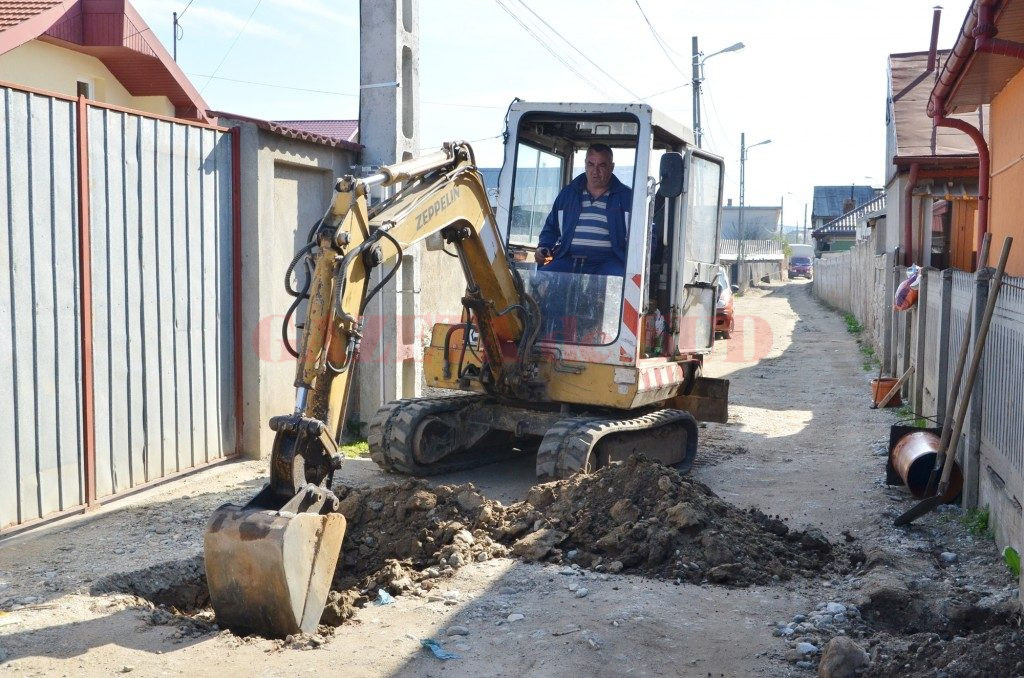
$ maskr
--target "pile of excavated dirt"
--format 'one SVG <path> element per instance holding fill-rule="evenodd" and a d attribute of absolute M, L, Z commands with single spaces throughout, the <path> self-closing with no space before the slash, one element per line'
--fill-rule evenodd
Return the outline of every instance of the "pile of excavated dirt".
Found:
<path fill-rule="evenodd" d="M 946 639 L 936 633 L 921 633 L 906 637 L 881 637 L 867 676 L 943 677 L 948 678 L 983 676 L 1024 676 L 1024 638 L 1018 617 L 1012 624 L 1002 625 L 978 633 Z"/>
<path fill-rule="evenodd" d="M 832 544 L 816 530 L 797 531 L 755 509 L 741 510 L 718 497 L 706 486 L 656 462 L 637 457 L 590 474 L 531 488 L 526 501 L 508 508 L 505 519 L 507 524 L 533 526 L 533 531 L 512 545 L 513 554 L 530 560 L 571 557 L 572 562 L 601 571 L 625 571 L 698 583 L 706 581 L 731 586 L 765 584 L 798 576 L 813 577 L 826 572 L 843 572 L 864 558 L 860 550 Z"/>
<path fill-rule="evenodd" d="M 465 564 L 508 555 L 508 550 L 500 541 L 505 535 L 502 516 L 508 510 L 499 503 L 487 500 L 471 485 L 432 487 L 422 480 L 409 480 L 401 484 L 367 489 L 341 487 L 335 489 L 341 500 L 340 509 L 348 523 L 341 555 L 322 623 L 336 626 L 351 616 L 357 608 L 376 598 L 380 589 L 396 596 L 411 591 L 423 593 L 433 588 L 433 579 L 447 575 Z"/>
<path fill-rule="evenodd" d="M 483 497 L 472 485 L 433 487 L 421 479 L 372 489 L 336 487 L 348 525 L 341 555 L 322 623 L 334 627 L 351 617 L 356 609 L 377 598 L 381 589 L 394 596 L 409 593 L 429 596 L 435 580 L 466 564 L 511 555 L 527 560 L 569 563 L 601 572 L 626 572 L 690 582 L 743 586 L 844 571 L 864 556 L 847 546 L 834 546 L 817 531 L 793 531 L 780 520 L 754 510 L 741 510 L 717 497 L 706 486 L 656 462 L 637 457 L 591 474 L 533 487 L 526 500 L 507 507 Z M 125 591 L 187 613 L 207 605 L 206 584 L 200 557 L 106 578 L 93 592 Z"/>

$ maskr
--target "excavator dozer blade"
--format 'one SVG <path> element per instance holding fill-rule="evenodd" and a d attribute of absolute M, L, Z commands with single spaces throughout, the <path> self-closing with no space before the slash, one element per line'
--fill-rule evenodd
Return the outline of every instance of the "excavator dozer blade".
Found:
<path fill-rule="evenodd" d="M 690 394 L 677 396 L 669 400 L 667 406 L 687 411 L 698 421 L 728 423 L 728 402 L 729 380 L 704 377 L 698 377 Z"/>
<path fill-rule="evenodd" d="M 214 512 L 205 535 L 205 566 L 211 601 L 219 626 L 243 633 L 254 633 L 271 638 L 281 638 L 298 632 L 315 633 L 324 608 L 339 556 L 346 528 L 346 519 L 340 513 L 318 514 L 244 508 L 226 503 Z"/>

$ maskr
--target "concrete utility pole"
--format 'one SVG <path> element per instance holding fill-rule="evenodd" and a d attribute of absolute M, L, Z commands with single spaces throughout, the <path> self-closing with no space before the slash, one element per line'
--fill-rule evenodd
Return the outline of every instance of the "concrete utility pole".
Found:
<path fill-rule="evenodd" d="M 691 83 L 692 97 L 692 115 L 694 139 L 698 148 L 702 148 L 702 128 L 700 102 L 701 83 L 703 79 L 703 65 L 710 58 L 719 54 L 741 50 L 745 45 L 741 42 L 736 43 L 702 58 L 698 46 L 698 36 L 692 36 L 692 79 Z"/>
<path fill-rule="evenodd" d="M 698 148 L 702 147 L 701 115 L 700 112 L 700 55 L 698 47 L 698 36 L 692 36 L 692 80 L 691 84 L 692 96 L 692 111 L 693 131 L 696 144 Z"/>
<path fill-rule="evenodd" d="M 360 161 L 364 167 L 385 165 L 413 157 L 419 145 L 419 81 L 418 0 L 360 0 L 360 72 L 359 141 L 364 147 Z M 359 403 L 358 420 L 368 422 L 382 403 L 395 399 L 420 395 L 422 363 L 418 341 L 420 261 L 412 252 L 406 252 L 401 271 L 369 304 L 366 310 L 367 336 L 358 370 Z M 390 260 L 372 271 L 370 285 L 376 285 L 395 262 Z M 402 348 L 412 351 L 412 357 L 399 355 Z"/>
<path fill-rule="evenodd" d="M 740 168 L 739 204 L 738 221 L 738 247 L 737 260 L 742 262 L 743 256 L 743 249 L 745 237 L 744 213 L 745 199 L 745 168 L 747 153 L 750 149 L 757 146 L 771 143 L 770 139 L 763 140 L 747 147 L 745 143 L 745 133 L 741 133 Z"/>

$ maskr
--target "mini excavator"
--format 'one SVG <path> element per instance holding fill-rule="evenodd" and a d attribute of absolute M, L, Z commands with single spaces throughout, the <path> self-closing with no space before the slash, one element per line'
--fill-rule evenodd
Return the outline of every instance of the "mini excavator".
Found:
<path fill-rule="evenodd" d="M 288 269 L 286 287 L 295 300 L 288 317 L 305 308 L 297 356 L 295 411 L 269 420 L 274 435 L 268 484 L 246 506 L 224 505 L 213 514 L 205 538 L 205 563 L 212 604 L 221 627 L 273 637 L 316 630 L 340 554 L 346 525 L 331 483 L 343 460 L 339 447 L 364 330 L 363 315 L 369 300 L 396 274 L 404 251 L 419 241 L 457 257 L 465 277 L 462 322 L 434 325 L 423 359 L 426 385 L 452 391 L 450 396 L 411 398 L 385 404 L 371 421 L 368 436 L 371 459 L 386 471 L 417 476 L 445 473 L 536 450 L 537 477 L 547 481 L 599 468 L 641 453 L 687 472 L 697 451 L 698 420 L 725 421 L 729 382 L 701 377 L 701 366 L 712 347 L 724 161 L 694 146 L 691 131 L 642 104 L 536 104 L 516 100 L 508 111 L 504 162 L 495 212 L 468 143 L 449 143 L 436 153 L 378 168 L 370 176 L 340 178 L 332 204 Z M 538 237 L 556 194 L 581 171 L 586 148 L 595 142 L 614 148 L 618 176 L 632 191 L 624 276 L 551 272 L 533 263 Z M 305 286 L 293 288 L 293 271 L 300 265 L 306 269 Z M 371 204 L 374 187 L 393 187 L 391 195 Z M 371 270 L 380 267 L 379 281 L 371 286 Z"/>

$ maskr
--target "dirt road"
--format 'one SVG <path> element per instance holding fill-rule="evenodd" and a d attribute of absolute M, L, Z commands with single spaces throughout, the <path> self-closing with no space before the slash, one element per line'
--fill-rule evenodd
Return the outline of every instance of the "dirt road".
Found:
<path fill-rule="evenodd" d="M 868 380 L 857 345 L 838 315 L 816 303 L 804 282 L 755 289 L 736 301 L 737 324 L 745 330 L 718 344 L 706 372 L 731 379 L 730 422 L 704 428 L 694 476 L 729 502 L 780 516 L 793 527 L 814 526 L 832 541 L 860 545 L 867 561 L 845 575 L 793 579 L 768 586 L 732 588 L 572 569 L 500 557 L 461 567 L 423 596 L 400 595 L 394 605 L 365 607 L 333 633 L 288 643 L 236 636 L 154 611 L 145 601 L 123 594 L 90 595 L 89 588 L 110 572 L 126 572 L 199 554 L 206 518 L 217 504 L 248 498 L 263 481 L 263 463 L 233 463 L 153 490 L 95 513 L 0 543 L 0 675 L 104 675 L 125 672 L 147 675 L 287 676 L 323 672 L 339 675 L 512 676 L 584 675 L 689 676 L 811 675 L 817 652 L 793 655 L 798 639 L 819 644 L 840 632 L 861 640 L 879 666 L 899 648 L 901 634 L 921 630 L 931 609 L 914 604 L 892 607 L 902 594 L 950 601 L 966 586 L 973 592 L 966 605 L 986 595 L 1006 601 L 1014 595 L 1013 581 L 998 565 L 990 542 L 969 536 L 947 511 L 906 532 L 890 528 L 892 517 L 910 505 L 903 492 L 882 485 L 884 457 L 878 453 L 894 415 L 867 408 Z M 522 498 L 533 483 L 533 458 L 520 459 L 440 479 L 444 483 L 473 482 L 487 497 L 508 503 Z M 366 460 L 348 462 L 337 481 L 359 486 L 391 482 Z M 462 658 L 443 662 L 423 650 L 419 640 L 433 637 Z M 837 603 L 848 611 L 821 621 L 826 603 Z M 784 626 L 798 614 L 816 619 L 787 632 Z M 939 561 L 939 553 L 955 552 L 956 562 Z M 871 622 L 872 613 L 898 621 Z"/>

